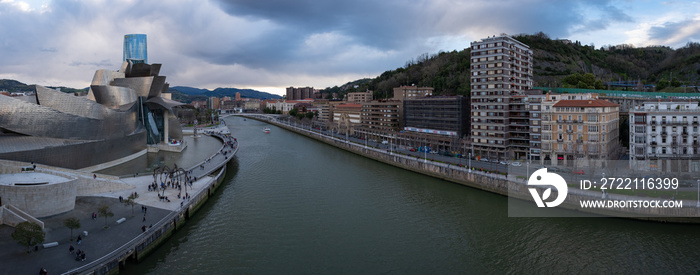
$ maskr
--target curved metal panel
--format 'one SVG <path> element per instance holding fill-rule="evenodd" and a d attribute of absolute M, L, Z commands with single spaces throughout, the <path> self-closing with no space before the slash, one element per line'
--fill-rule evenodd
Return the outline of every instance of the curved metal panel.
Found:
<path fill-rule="evenodd" d="M 113 86 L 96 85 L 92 85 L 91 88 L 93 92 L 96 102 L 113 108 L 136 102 L 138 99 L 134 90 L 125 87 Z"/>
<path fill-rule="evenodd" d="M 79 116 L 97 119 L 102 119 L 109 110 L 104 106 L 99 104 L 84 97 L 78 97 L 73 95 L 60 92 L 56 90 L 37 85 L 36 85 L 35 89 L 38 102 L 39 105 L 53 109 L 62 112 Z"/>
<path fill-rule="evenodd" d="M 101 119 L 92 118 L 64 112 L 5 96 L 0 96 L 0 127 L 16 133 L 32 136 L 71 139 L 81 139 L 90 140 L 119 137 L 127 135 L 135 131 L 137 126 L 137 120 L 136 108 L 132 108 L 127 111 L 117 111 L 106 109 Z"/>
<path fill-rule="evenodd" d="M 49 108 L 15 99 L 5 96 L 0 96 L 0 125 L 4 128 L 14 132 L 32 136 L 50 137 L 55 138 L 80 139 L 87 137 L 92 137 L 87 139 L 98 138 L 105 135 L 94 129 L 100 129 L 102 125 L 101 120 L 63 113 Z"/>
<path fill-rule="evenodd" d="M 134 90 L 137 96 L 148 97 L 154 77 L 150 76 L 148 77 L 142 77 L 124 78 L 120 78 L 114 79 L 113 84 L 115 86 L 124 87 L 129 88 Z"/>
<path fill-rule="evenodd" d="M 155 76 L 152 83 L 149 91 L 148 98 L 159 97 L 165 83 L 166 77 L 164 76 Z"/>
<path fill-rule="evenodd" d="M 163 86 L 161 92 L 161 94 L 167 93 L 169 89 L 169 83 L 166 82 Z"/>
<path fill-rule="evenodd" d="M 187 104 L 161 97 L 156 97 L 149 99 L 145 102 L 151 104 L 155 104 L 159 106 L 172 112 L 172 108 L 178 106 L 186 105 Z"/>

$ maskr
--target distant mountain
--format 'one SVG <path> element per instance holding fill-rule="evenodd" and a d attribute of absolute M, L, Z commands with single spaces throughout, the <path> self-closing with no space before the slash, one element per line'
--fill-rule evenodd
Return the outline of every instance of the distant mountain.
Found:
<path fill-rule="evenodd" d="M 190 102 L 194 100 L 203 100 L 209 97 L 225 97 L 223 96 L 235 97 L 236 92 L 240 93 L 242 98 L 272 99 L 278 99 L 282 96 L 250 89 L 226 88 L 217 88 L 212 91 L 207 89 L 202 89 L 183 86 L 176 86 L 169 89 L 173 94 L 173 99 L 183 102 Z"/>
<path fill-rule="evenodd" d="M 183 86 L 175 86 L 177 87 L 172 87 L 169 89 L 174 89 L 185 94 L 190 95 L 200 95 L 210 91 L 209 90 Z"/>
<path fill-rule="evenodd" d="M 0 91 L 17 92 L 35 92 L 35 84 L 28 85 L 24 83 L 15 80 L 7 79 L 0 79 Z M 65 87 L 61 86 L 57 87 L 51 86 L 45 86 L 48 88 L 55 89 L 60 88 L 62 92 L 69 93 L 76 93 L 85 94 L 89 88 L 78 89 Z"/>

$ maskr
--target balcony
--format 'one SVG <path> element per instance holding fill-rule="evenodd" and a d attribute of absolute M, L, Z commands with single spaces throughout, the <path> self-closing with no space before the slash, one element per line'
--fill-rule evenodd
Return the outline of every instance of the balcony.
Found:
<path fill-rule="evenodd" d="M 557 139 L 558 142 L 563 142 L 563 139 Z"/>
<path fill-rule="evenodd" d="M 667 136 L 668 135 L 667 132 L 662 132 L 661 135 L 663 136 Z"/>
<path fill-rule="evenodd" d="M 656 121 L 654 120 L 653 120 L 649 123 L 652 125 L 656 125 Z"/>
<path fill-rule="evenodd" d="M 694 121 L 693 120 L 692 125 L 697 126 L 698 125 L 698 121 Z"/>
<path fill-rule="evenodd" d="M 657 144 L 657 142 L 656 141 L 652 141 L 650 144 L 653 146 L 656 146 Z"/>

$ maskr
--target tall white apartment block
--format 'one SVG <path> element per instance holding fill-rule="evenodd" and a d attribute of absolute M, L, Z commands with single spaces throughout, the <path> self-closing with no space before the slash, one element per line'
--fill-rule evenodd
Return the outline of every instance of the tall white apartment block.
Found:
<path fill-rule="evenodd" d="M 485 157 L 491 159 L 525 159 L 529 150 L 528 123 L 529 116 L 522 100 L 525 90 L 531 89 L 533 85 L 532 64 L 533 51 L 528 46 L 506 35 L 486 38 L 471 44 L 471 140 L 476 156 Z"/>

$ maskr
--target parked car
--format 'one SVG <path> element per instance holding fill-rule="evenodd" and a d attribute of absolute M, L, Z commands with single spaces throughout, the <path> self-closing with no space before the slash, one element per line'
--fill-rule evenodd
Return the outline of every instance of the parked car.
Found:
<path fill-rule="evenodd" d="M 492 163 L 497 163 L 500 161 L 496 160 L 491 160 Z"/>
<path fill-rule="evenodd" d="M 409 151 L 414 152 L 418 151 L 415 149 L 417 148 L 410 148 Z"/>
<path fill-rule="evenodd" d="M 514 166 L 519 167 L 523 165 L 519 162 L 515 162 L 511 163 L 511 166 Z"/>
<path fill-rule="evenodd" d="M 506 161 L 500 161 L 499 164 L 503 165 L 507 165 L 510 164 Z"/>
<path fill-rule="evenodd" d="M 577 175 L 583 175 L 584 173 L 584 171 L 579 169 L 580 170 L 575 170 L 573 173 Z"/>
<path fill-rule="evenodd" d="M 486 158 L 481 158 L 480 161 L 487 162 L 488 162 L 490 161 Z"/>

